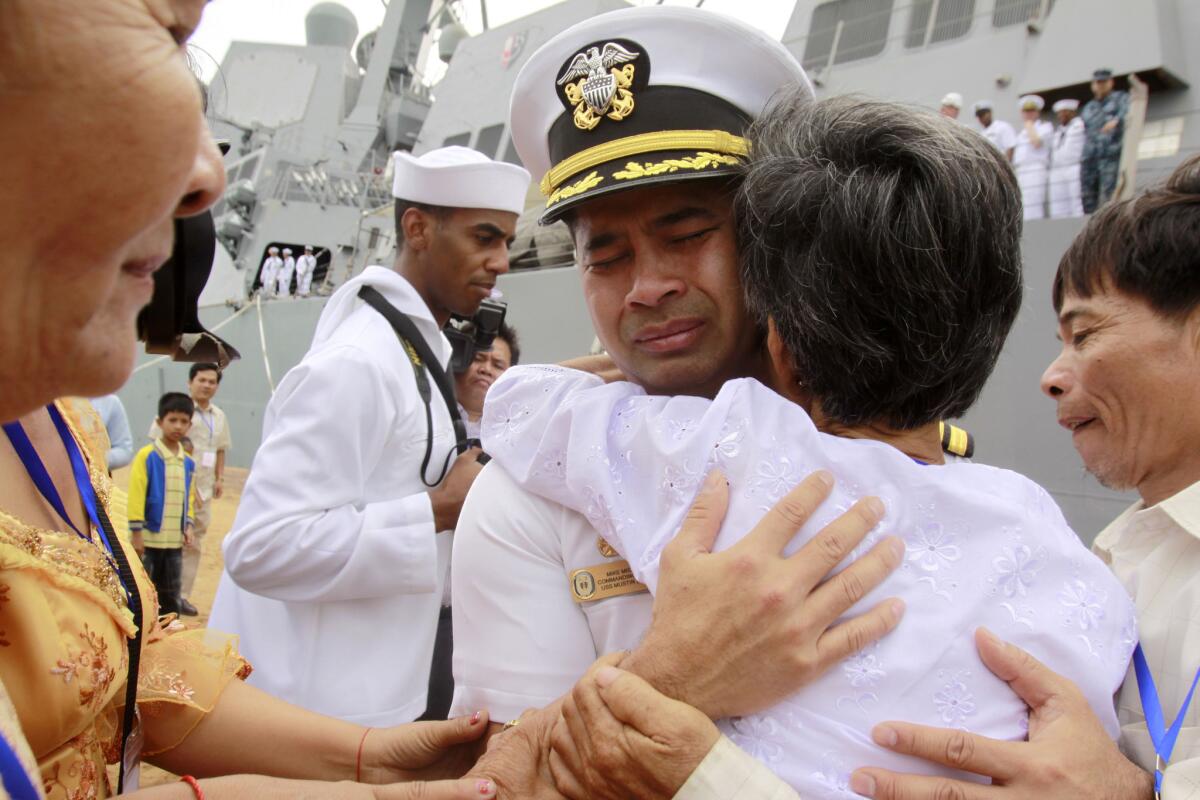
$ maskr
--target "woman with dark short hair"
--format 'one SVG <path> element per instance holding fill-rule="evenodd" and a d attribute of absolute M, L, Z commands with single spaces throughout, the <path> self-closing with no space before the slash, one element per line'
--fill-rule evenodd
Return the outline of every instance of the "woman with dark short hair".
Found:
<path fill-rule="evenodd" d="M 1015 318 L 1021 301 L 1020 192 L 1008 161 L 978 134 L 933 114 L 890 103 L 843 97 L 813 103 L 795 93 L 785 95 L 750 129 L 751 157 L 736 203 L 745 294 L 763 326 L 775 391 L 750 379 L 727 382 L 715 398 L 649 396 L 632 384 L 603 385 L 593 376 L 562 369 L 514 368 L 494 384 L 484 416 L 483 446 L 522 486 L 585 514 L 638 578 L 655 592 L 664 551 L 697 492 L 728 481 L 728 512 L 714 549 L 733 548 L 780 497 L 815 469 L 835 484 L 828 508 L 818 511 L 784 552 L 794 552 L 822 525 L 870 493 L 880 495 L 887 513 L 858 550 L 903 544 L 904 565 L 858 605 L 859 612 L 892 594 L 904 599 L 905 616 L 896 631 L 759 715 L 720 722 L 728 737 L 767 764 L 806 799 L 845 797 L 852 768 L 886 762 L 894 769 L 966 777 L 963 773 L 888 752 L 870 740 L 872 726 L 889 718 L 964 729 L 1014 741 L 1027 735 L 1027 707 L 981 662 L 972 633 L 984 625 L 1076 680 L 1113 739 L 1119 730 L 1111 696 L 1124 678 L 1136 637 L 1132 606 L 1109 570 L 1081 544 L 1046 491 L 1018 473 L 982 465 L 943 462 L 938 421 L 965 413 L 981 393 Z M 734 599 L 712 596 L 717 607 Z"/>

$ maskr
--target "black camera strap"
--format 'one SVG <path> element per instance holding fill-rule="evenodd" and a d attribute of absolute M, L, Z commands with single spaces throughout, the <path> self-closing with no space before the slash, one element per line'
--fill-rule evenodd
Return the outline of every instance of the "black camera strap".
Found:
<path fill-rule="evenodd" d="M 112 553 L 123 586 L 130 587 L 128 594 L 129 607 L 135 622 L 135 634 L 129 644 L 128 667 L 121 732 L 121 757 L 118 777 L 118 795 L 124 790 L 127 776 L 126 749 L 136 721 L 137 708 L 136 701 L 143 633 L 141 597 L 129 561 L 102 502 L 97 507 L 100 524 L 109 541 L 113 543 Z"/>
<path fill-rule="evenodd" d="M 432 422 L 431 393 L 428 381 L 431 376 L 445 403 L 452 421 L 455 437 L 455 452 L 460 454 L 469 448 L 465 425 L 460 414 L 452 382 L 425 339 L 411 319 L 388 302 L 378 290 L 371 286 L 365 285 L 359 288 L 358 296 L 386 319 L 397 335 L 409 356 L 415 373 L 419 392 L 425 405 L 428 435 L 426 453 L 421 469 L 421 480 L 428 486 L 438 485 L 445 474 L 446 466 L 438 478 L 431 485 L 426 479 L 426 470 L 431 456 L 433 436 Z"/>

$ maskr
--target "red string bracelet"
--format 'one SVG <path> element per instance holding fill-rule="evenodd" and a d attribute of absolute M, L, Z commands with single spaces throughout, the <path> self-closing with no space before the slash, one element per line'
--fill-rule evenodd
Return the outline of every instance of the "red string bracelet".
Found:
<path fill-rule="evenodd" d="M 196 800 L 204 800 L 205 795 L 196 778 L 190 775 L 184 775 L 180 777 L 180 781 L 188 784 L 193 791 L 196 798 Z"/>
<path fill-rule="evenodd" d="M 361 782 L 362 759 L 365 742 L 368 735 L 373 729 L 368 727 L 364 732 L 360 740 L 357 751 L 356 762 L 356 773 L 355 782 Z"/>

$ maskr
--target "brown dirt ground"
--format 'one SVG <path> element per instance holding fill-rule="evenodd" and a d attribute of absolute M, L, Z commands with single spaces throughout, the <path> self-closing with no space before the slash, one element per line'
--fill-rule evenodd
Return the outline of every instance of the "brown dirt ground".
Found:
<path fill-rule="evenodd" d="M 199 610 L 198 618 L 182 618 L 188 627 L 204 627 L 207 623 L 215 593 L 223 568 L 221 545 L 225 536 L 231 529 L 248 472 L 244 469 L 230 467 L 225 470 L 225 491 L 223 497 L 213 501 L 212 515 L 193 592 L 189 599 Z M 141 772 L 141 787 L 147 787 L 177 781 L 177 776 L 144 763 Z M 114 474 L 114 481 L 123 488 L 128 488 L 128 469 L 123 469 Z M 112 784 L 116 785 L 115 768 L 110 768 Z"/>

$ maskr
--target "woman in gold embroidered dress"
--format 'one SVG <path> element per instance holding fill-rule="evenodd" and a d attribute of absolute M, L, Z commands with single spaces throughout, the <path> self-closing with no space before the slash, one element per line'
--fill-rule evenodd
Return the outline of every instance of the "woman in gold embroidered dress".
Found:
<path fill-rule="evenodd" d="M 133 368 L 135 316 L 151 297 L 153 273 L 171 253 L 174 219 L 206 210 L 224 189 L 224 168 L 203 122 L 200 97 L 184 58 L 184 42 L 198 23 L 206 0 L 0 0 L 0 310 L 0 422 L 18 421 L 62 501 L 57 511 L 9 435 L 0 437 L 0 775 L 0 796 L 83 799 L 111 795 L 105 765 L 119 759 L 130 644 L 136 624 L 122 583 L 86 504 L 66 447 L 75 441 L 101 508 L 114 518 L 113 490 L 78 404 L 53 399 L 70 395 L 97 396 L 117 389 Z M 487 798 L 495 794 L 491 783 L 468 780 L 403 783 L 464 772 L 485 717 L 403 726 L 374 732 L 297 709 L 241 683 L 249 671 L 232 638 L 209 631 L 165 631 L 158 623 L 155 593 L 128 542 L 112 541 L 129 558 L 143 612 L 137 699 L 144 741 L 140 753 L 169 770 L 206 778 L 194 785 L 179 783 L 131 793 L 137 797 Z M 60 414 L 66 431 L 61 436 L 48 403 Z"/>

